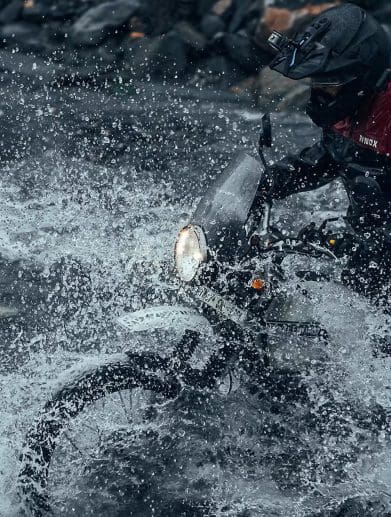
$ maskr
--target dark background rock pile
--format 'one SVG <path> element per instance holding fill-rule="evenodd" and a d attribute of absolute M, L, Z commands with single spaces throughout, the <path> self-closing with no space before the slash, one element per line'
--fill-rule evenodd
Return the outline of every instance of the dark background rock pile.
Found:
<path fill-rule="evenodd" d="M 0 67 L 4 72 L 29 78 L 30 86 L 42 82 L 51 84 L 88 83 L 100 84 L 115 81 L 126 83 L 134 81 L 166 81 L 200 89 L 221 91 L 263 102 L 267 99 L 274 101 L 277 109 L 285 110 L 295 103 L 302 104 L 308 91 L 305 84 L 295 84 L 276 77 L 266 67 L 272 57 L 266 41 L 272 29 L 278 29 L 294 33 L 320 11 L 335 4 L 338 0 L 71 0 L 0 0 Z M 371 11 L 385 24 L 391 22 L 391 4 L 384 0 L 357 0 L 356 2 Z"/>

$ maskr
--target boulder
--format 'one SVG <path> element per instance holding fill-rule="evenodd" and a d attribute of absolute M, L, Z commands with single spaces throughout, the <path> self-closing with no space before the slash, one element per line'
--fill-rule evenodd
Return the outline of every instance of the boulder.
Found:
<path fill-rule="evenodd" d="M 254 46 L 251 40 L 248 36 L 245 31 L 240 31 L 235 34 L 228 33 L 224 35 L 223 40 L 225 50 L 230 59 L 236 63 L 244 70 L 251 74 L 256 73 L 262 66 L 264 59 L 263 55 Z"/>
<path fill-rule="evenodd" d="M 23 0 L 13 0 L 0 11 L 0 24 L 5 24 L 14 22 L 20 19 L 23 9 L 23 4 L 24 6 Z"/>
<path fill-rule="evenodd" d="M 59 21 L 74 19 L 80 16 L 91 7 L 91 0 L 28 0 L 24 3 L 23 18 L 29 21 L 39 22 L 56 20 Z"/>
<path fill-rule="evenodd" d="M 385 8 L 389 5 L 389 0 L 349 0 L 350 2 L 360 6 L 361 7 L 369 11 L 374 11 Z"/>
<path fill-rule="evenodd" d="M 36 25 L 21 21 L 5 25 L 0 28 L 0 38 L 6 45 L 16 46 L 22 50 L 28 52 L 33 51 L 40 51 L 46 47 L 46 41 L 45 34 L 42 28 Z"/>
<path fill-rule="evenodd" d="M 200 24 L 200 28 L 203 33 L 209 39 L 213 39 L 217 34 L 226 32 L 226 25 L 222 18 L 212 13 L 207 13 L 202 19 Z"/>
<path fill-rule="evenodd" d="M 70 35 L 72 42 L 75 46 L 96 46 L 102 43 L 113 31 L 126 23 L 136 12 L 140 6 L 138 0 L 112 0 L 114 1 L 104 3 L 90 9 L 81 16 L 72 26 Z"/>
<path fill-rule="evenodd" d="M 202 33 L 192 26 L 189 22 L 185 21 L 180 21 L 174 25 L 173 30 L 187 46 L 197 51 L 201 51 L 205 49 L 208 43 L 206 38 L 203 33 Z"/>
<path fill-rule="evenodd" d="M 169 79 L 169 80 L 182 75 L 186 70 L 188 63 L 188 46 L 179 33 L 173 30 L 157 39 L 158 43 L 151 54 L 151 57 L 149 62 L 150 72 L 153 77 L 157 77 L 161 79 Z"/>
<path fill-rule="evenodd" d="M 126 39 L 123 44 L 124 58 L 120 74 L 127 78 L 134 78 L 138 80 L 144 80 L 154 72 L 155 61 L 156 57 L 159 53 L 160 40 L 159 36 L 154 38 L 141 38 L 137 40 Z"/>
<path fill-rule="evenodd" d="M 198 66 L 200 70 L 196 72 L 195 78 L 200 77 L 195 82 L 204 87 L 208 86 L 216 89 L 227 90 L 237 96 L 242 95 L 247 95 L 246 87 L 242 87 L 245 75 L 241 69 L 225 55 L 211 55 L 200 61 Z M 192 81 L 194 84 L 194 79 Z"/>

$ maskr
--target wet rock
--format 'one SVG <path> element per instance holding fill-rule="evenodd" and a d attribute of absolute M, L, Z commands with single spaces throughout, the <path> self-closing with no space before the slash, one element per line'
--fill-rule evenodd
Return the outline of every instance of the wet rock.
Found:
<path fill-rule="evenodd" d="M 388 5 L 388 6 L 378 10 L 373 13 L 374 17 L 381 23 L 386 27 L 389 29 L 389 25 L 391 24 L 391 5 Z"/>
<path fill-rule="evenodd" d="M 89 9 L 81 18 L 76 21 L 71 30 L 71 38 L 74 45 L 79 46 L 96 46 L 103 42 L 109 34 L 120 27 L 128 21 L 132 15 L 136 13 L 140 5 L 137 0 L 115 0 L 111 2 L 106 2 L 96 7 Z"/>
<path fill-rule="evenodd" d="M 158 39 L 149 49 L 149 71 L 152 76 L 162 78 L 171 79 L 184 73 L 188 64 L 188 55 L 187 46 L 185 42 L 176 31 L 173 30 Z"/>
<path fill-rule="evenodd" d="M 218 16 L 211 13 L 204 16 L 201 21 L 200 27 L 203 33 L 210 39 L 216 36 L 216 35 L 225 31 L 225 24 L 221 17 Z"/>
<path fill-rule="evenodd" d="M 150 74 L 150 61 L 155 53 L 159 43 L 158 39 L 141 38 L 141 39 L 134 41 L 129 39 L 124 42 L 122 48 L 123 48 L 124 56 L 121 73 L 124 77 L 133 77 L 137 79 L 143 79 Z"/>
<path fill-rule="evenodd" d="M 237 0 L 233 2 L 233 8 L 228 30 L 229 32 L 233 33 L 237 32 L 244 27 L 247 16 L 253 4 L 252 0 Z"/>
<path fill-rule="evenodd" d="M 23 14 L 23 18 L 30 21 L 39 22 L 55 20 L 62 21 L 81 16 L 85 11 L 91 7 L 91 0 L 32 0 L 24 2 Z"/>
<path fill-rule="evenodd" d="M 177 3 L 176 8 L 177 14 L 180 19 L 191 19 L 194 15 L 196 11 L 196 8 L 197 0 L 177 0 Z"/>
<path fill-rule="evenodd" d="M 197 30 L 189 23 L 185 21 L 176 23 L 174 30 L 178 35 L 180 39 L 184 42 L 190 47 L 195 50 L 200 51 L 205 49 L 207 45 L 207 40 L 203 34 Z"/>
<path fill-rule="evenodd" d="M 27 51 L 40 51 L 46 47 L 46 41 L 44 29 L 37 25 L 26 22 L 17 22 L 3 26 L 0 30 L 0 38 L 8 45 L 15 45 L 22 50 Z"/>
<path fill-rule="evenodd" d="M 233 34 L 225 34 L 223 40 L 227 55 L 243 69 L 250 73 L 254 73 L 258 71 L 263 61 L 263 56 L 259 54 L 250 40 L 244 31 L 240 31 L 239 33 Z"/>
<path fill-rule="evenodd" d="M 150 0 L 147 2 L 142 2 L 138 14 L 148 28 L 146 32 L 153 37 L 166 33 L 171 29 L 174 23 L 173 6 L 171 2 L 159 0 Z"/>
<path fill-rule="evenodd" d="M 293 9 L 297 9 L 308 6 L 308 4 L 315 5 L 320 5 L 326 3 L 326 0 L 313 0 L 310 2 L 307 0 L 273 0 L 270 4 L 274 6 L 273 7 Z M 358 0 L 361 1 L 367 1 L 371 2 L 374 0 Z"/>
<path fill-rule="evenodd" d="M 382 8 L 387 6 L 390 2 L 387 0 L 349 0 L 350 2 L 360 6 L 361 7 L 369 11 L 374 11 Z"/>
<path fill-rule="evenodd" d="M 189 23 L 185 21 L 180 21 L 169 32 L 161 36 L 155 38 L 149 39 L 144 38 L 138 42 L 131 42 L 125 52 L 125 68 L 131 68 L 137 77 L 145 77 L 146 74 L 159 79 L 172 79 L 183 76 L 193 61 L 197 62 L 207 47 L 208 42 L 206 37 Z"/>
<path fill-rule="evenodd" d="M 234 63 L 223 55 L 213 55 L 204 59 L 199 62 L 199 68 L 192 78 L 191 83 L 200 87 L 214 87 L 217 89 L 229 90 L 227 89 L 232 88 L 243 80 L 243 74 Z M 235 95 L 240 92 L 234 91 Z"/>
<path fill-rule="evenodd" d="M 0 24 L 5 24 L 14 22 L 20 19 L 23 11 L 23 0 L 13 0 L 5 7 L 0 11 Z"/>

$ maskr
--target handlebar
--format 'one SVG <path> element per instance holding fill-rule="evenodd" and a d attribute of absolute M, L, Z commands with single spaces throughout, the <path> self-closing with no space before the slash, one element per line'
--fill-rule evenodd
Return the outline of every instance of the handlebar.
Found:
<path fill-rule="evenodd" d="M 263 254 L 274 252 L 275 253 L 282 253 L 286 255 L 291 254 L 295 254 L 306 255 L 311 257 L 318 258 L 323 256 L 335 260 L 339 259 L 332 251 L 325 247 L 315 243 L 309 242 L 304 242 L 295 238 L 288 238 L 279 240 L 274 242 L 270 242 L 267 247 L 258 247 L 259 252 Z"/>
<path fill-rule="evenodd" d="M 294 237 L 290 236 L 286 237 L 278 230 L 272 227 L 270 223 L 272 205 L 271 201 L 265 201 L 263 205 L 263 216 L 260 226 L 253 236 L 253 244 L 255 244 L 259 252 L 263 254 L 274 252 L 280 254 L 300 254 L 318 258 L 322 256 L 334 260 L 338 260 L 337 240 L 330 233 L 326 231 L 327 225 L 332 222 L 339 221 L 340 217 L 325 219 L 317 229 L 314 222 L 299 231 L 298 236 Z M 352 233 L 347 232 L 338 238 L 338 243 L 345 242 L 354 240 L 358 242 L 358 237 Z M 329 248 L 335 246 L 334 250 Z"/>

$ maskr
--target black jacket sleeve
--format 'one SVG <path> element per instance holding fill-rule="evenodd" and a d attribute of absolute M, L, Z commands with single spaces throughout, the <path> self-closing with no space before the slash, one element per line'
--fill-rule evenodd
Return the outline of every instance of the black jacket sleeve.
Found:
<path fill-rule="evenodd" d="M 311 147 L 306 148 L 297 155 L 289 155 L 279 162 L 270 167 L 266 175 L 266 187 L 268 195 L 275 199 L 281 199 L 296 193 L 315 189 L 324 185 L 330 182 L 338 176 L 338 165 L 333 159 L 326 149 L 322 141 Z"/>

